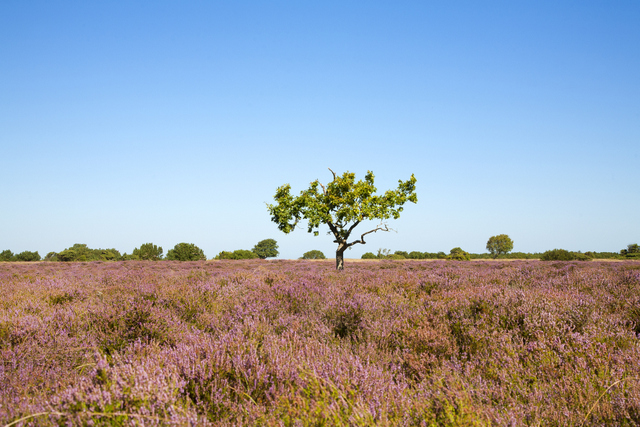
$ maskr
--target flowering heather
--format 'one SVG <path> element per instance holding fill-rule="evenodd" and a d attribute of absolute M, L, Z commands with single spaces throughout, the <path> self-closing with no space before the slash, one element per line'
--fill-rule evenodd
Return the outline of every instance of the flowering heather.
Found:
<path fill-rule="evenodd" d="M 388 261 L 351 263 L 346 271 L 336 272 L 333 261 L 255 261 L 83 263 L 0 263 L 0 425 L 145 425 L 285 425 L 640 425 L 640 264 L 636 262 L 502 262 Z"/>

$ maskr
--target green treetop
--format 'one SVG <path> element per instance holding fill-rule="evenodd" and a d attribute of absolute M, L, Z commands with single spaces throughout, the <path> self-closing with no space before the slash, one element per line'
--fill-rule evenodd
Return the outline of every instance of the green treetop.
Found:
<path fill-rule="evenodd" d="M 513 241 L 508 235 L 504 234 L 494 236 L 490 237 L 487 243 L 486 248 L 493 256 L 493 258 L 497 258 L 497 256 L 501 254 L 505 254 L 509 252 L 513 249 Z"/>
<path fill-rule="evenodd" d="M 388 191 L 381 195 L 375 194 L 377 190 L 374 184 L 374 174 L 368 170 L 364 180 L 355 181 L 355 174 L 346 171 L 341 177 L 337 175 L 330 169 L 334 179 L 325 186 L 317 180 L 311 182 L 310 187 L 295 198 L 290 192 L 291 186 L 286 184 L 278 188 L 274 197 L 276 203 L 268 206 L 272 221 L 276 223 L 281 231 L 288 233 L 292 232 L 300 220 L 304 219 L 308 220 L 308 232 L 318 235 L 318 230 L 321 225 L 326 224 L 338 245 L 336 252 L 336 268 L 340 270 L 344 269 L 344 250 L 356 244 L 365 244 L 364 236 L 379 231 L 390 231 L 384 221 L 391 218 L 398 219 L 406 202 L 418 202 L 415 190 L 416 179 L 413 174 L 408 181 L 400 181 L 397 189 Z M 348 240 L 356 226 L 366 220 L 380 220 L 381 224 L 362 234 L 359 239 L 349 242 Z"/>

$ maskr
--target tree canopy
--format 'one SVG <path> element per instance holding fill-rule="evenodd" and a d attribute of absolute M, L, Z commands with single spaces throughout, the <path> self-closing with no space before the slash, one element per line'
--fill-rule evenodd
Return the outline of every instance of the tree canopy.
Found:
<path fill-rule="evenodd" d="M 373 172 L 368 171 L 364 179 L 356 182 L 354 173 L 346 172 L 340 177 L 330 169 L 334 179 L 325 186 L 318 180 L 313 181 L 308 189 L 303 191 L 296 197 L 291 194 L 291 186 L 286 184 L 278 188 L 274 197 L 276 203 L 268 206 L 272 221 L 276 223 L 279 229 L 285 233 L 291 233 L 302 219 L 308 220 L 307 230 L 317 236 L 321 225 L 327 225 L 338 246 L 336 253 L 336 269 L 344 269 L 343 255 L 345 250 L 356 244 L 366 244 L 364 238 L 368 234 L 380 231 L 390 231 L 385 221 L 391 218 L 398 219 L 406 202 L 418 202 L 415 190 L 416 179 L 413 174 L 408 181 L 400 181 L 397 190 L 389 190 L 377 196 Z M 357 225 L 366 220 L 378 220 L 382 223 L 361 235 L 359 240 L 347 241 Z"/>
<path fill-rule="evenodd" d="M 311 259 L 326 259 L 324 253 L 319 250 L 310 250 L 312 251 L 305 252 L 301 258 L 306 260 Z"/>
<path fill-rule="evenodd" d="M 279 253 L 277 249 L 278 249 L 278 245 L 275 239 L 264 239 L 256 244 L 252 250 L 252 252 L 256 254 L 259 258 L 264 259 L 266 258 L 277 257 Z"/>
<path fill-rule="evenodd" d="M 255 259 L 259 257 L 255 252 L 243 249 L 239 249 L 232 252 L 226 251 L 222 251 L 214 258 L 217 260 L 234 260 Z"/>
<path fill-rule="evenodd" d="M 190 243 L 180 243 L 175 245 L 173 249 L 170 249 L 167 253 L 166 259 L 170 260 L 185 261 L 189 261 L 206 260 L 206 256 L 204 255 L 203 250 L 198 247 L 194 244 Z"/>
<path fill-rule="evenodd" d="M 161 260 L 163 256 L 163 248 L 159 247 L 152 243 L 145 243 L 140 246 L 140 248 L 135 248 L 131 254 L 141 260 L 152 260 L 154 261 Z"/>
<path fill-rule="evenodd" d="M 486 248 L 493 256 L 493 258 L 497 258 L 500 254 L 505 254 L 513 250 L 513 241 L 508 235 L 504 234 L 494 236 L 490 237 L 487 243 Z"/>

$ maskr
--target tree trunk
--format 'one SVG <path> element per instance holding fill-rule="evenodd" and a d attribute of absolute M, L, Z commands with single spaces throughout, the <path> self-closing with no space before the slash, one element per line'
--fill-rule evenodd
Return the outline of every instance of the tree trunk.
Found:
<path fill-rule="evenodd" d="M 344 256 L 343 258 L 344 252 L 344 248 L 339 247 L 337 251 L 336 252 L 336 269 L 339 270 L 343 270 L 344 268 Z"/>

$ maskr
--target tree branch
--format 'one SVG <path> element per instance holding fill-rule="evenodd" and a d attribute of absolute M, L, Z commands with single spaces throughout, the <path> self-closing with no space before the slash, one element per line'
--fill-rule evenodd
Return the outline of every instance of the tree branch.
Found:
<path fill-rule="evenodd" d="M 335 172 L 330 169 L 332 168 L 328 168 L 331 172 L 333 174 L 334 182 L 336 178 L 336 176 Z"/>
<path fill-rule="evenodd" d="M 340 239 L 341 239 L 340 235 L 337 229 L 334 224 L 333 224 L 329 221 L 328 220 L 327 224 L 332 232 L 336 238 L 337 239 L 333 242 L 336 243 L 341 243 Z"/>
<path fill-rule="evenodd" d="M 319 181 L 317 181 L 320 186 L 321 186 L 323 190 L 323 194 L 326 196 L 327 194 L 325 186 L 318 180 Z"/>
<path fill-rule="evenodd" d="M 386 231 L 386 232 L 390 231 L 390 230 L 387 225 L 388 224 L 381 224 L 374 229 L 364 233 L 361 235 L 361 239 L 359 240 L 354 241 L 348 244 L 347 247 L 349 247 L 359 243 L 362 244 L 366 244 L 365 239 L 364 241 L 364 236 L 368 234 L 377 232 L 378 231 Z"/>

